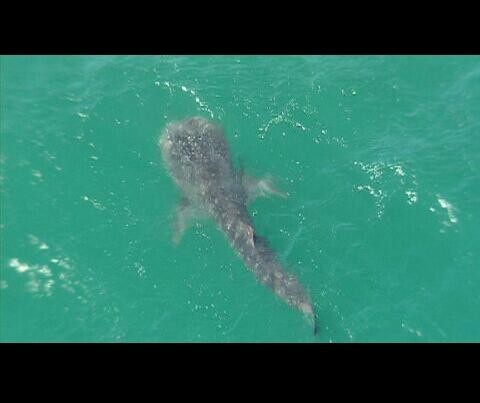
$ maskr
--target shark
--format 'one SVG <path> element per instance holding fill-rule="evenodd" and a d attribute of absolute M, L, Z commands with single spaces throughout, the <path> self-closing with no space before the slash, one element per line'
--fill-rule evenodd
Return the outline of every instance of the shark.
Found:
<path fill-rule="evenodd" d="M 181 197 L 176 207 L 176 218 L 174 222 L 172 240 L 176 245 L 180 242 L 183 234 L 194 220 L 201 217 L 213 219 L 219 228 L 225 235 L 231 246 L 247 267 L 255 276 L 260 283 L 270 288 L 279 299 L 302 312 L 316 335 L 317 331 L 317 321 L 315 312 L 307 292 L 296 276 L 286 271 L 266 238 L 258 235 L 246 206 L 258 197 L 273 195 L 285 198 L 287 194 L 277 189 L 269 177 L 257 178 L 245 174 L 243 165 L 237 169 L 233 165 L 229 147 L 224 131 L 219 125 L 203 117 L 196 116 L 167 124 L 160 136 L 158 143 L 164 163 L 168 172 L 181 193 Z"/>

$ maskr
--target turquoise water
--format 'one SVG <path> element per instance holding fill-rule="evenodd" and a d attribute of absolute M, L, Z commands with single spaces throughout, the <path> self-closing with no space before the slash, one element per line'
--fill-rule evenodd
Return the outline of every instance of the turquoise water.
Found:
<path fill-rule="evenodd" d="M 336 56 L 223 57 L 3 56 L 0 61 L 1 109 L 1 267 L 1 341 L 104 341 L 267 342 L 480 341 L 480 241 L 477 210 L 480 205 L 480 57 Z M 171 225 L 178 194 L 161 161 L 156 141 L 167 122 L 196 114 L 209 118 L 224 126 L 236 164 L 242 159 L 248 174 L 273 176 L 278 187 L 290 194 L 287 199 L 261 198 L 249 207 L 259 234 L 266 236 L 288 269 L 297 275 L 308 290 L 319 316 L 320 333 L 316 338 L 301 315 L 274 297 L 271 291 L 258 284 L 211 221 L 198 222 L 185 235 L 179 247 L 171 244 Z"/>

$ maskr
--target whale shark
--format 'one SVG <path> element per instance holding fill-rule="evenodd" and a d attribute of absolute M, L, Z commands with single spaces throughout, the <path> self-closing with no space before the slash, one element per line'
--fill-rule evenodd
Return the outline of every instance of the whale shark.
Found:
<path fill-rule="evenodd" d="M 161 134 L 158 142 L 166 169 L 181 192 L 181 197 L 176 207 L 176 217 L 173 227 L 172 241 L 178 245 L 182 236 L 193 220 L 206 217 L 214 220 L 219 228 L 225 235 L 231 246 L 247 267 L 255 276 L 260 283 L 268 287 L 283 301 L 299 310 L 313 327 L 313 332 L 317 333 L 317 322 L 315 312 L 305 289 L 294 275 L 285 271 L 266 238 L 258 235 L 246 206 L 258 197 L 272 195 L 283 197 L 288 195 L 276 188 L 270 178 L 256 178 L 245 174 L 243 166 L 238 169 L 233 166 L 228 143 L 223 129 L 218 125 L 202 117 L 197 116 L 167 124 Z"/>

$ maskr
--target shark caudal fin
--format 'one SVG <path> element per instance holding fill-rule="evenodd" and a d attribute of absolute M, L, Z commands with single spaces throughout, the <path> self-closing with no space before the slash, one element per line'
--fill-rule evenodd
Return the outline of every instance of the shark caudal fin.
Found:
<path fill-rule="evenodd" d="M 318 327 L 316 315 L 311 304 L 307 303 L 301 303 L 299 307 L 300 311 L 302 311 L 304 315 L 305 318 L 312 328 L 313 330 L 313 334 L 316 335 L 318 334 Z"/>

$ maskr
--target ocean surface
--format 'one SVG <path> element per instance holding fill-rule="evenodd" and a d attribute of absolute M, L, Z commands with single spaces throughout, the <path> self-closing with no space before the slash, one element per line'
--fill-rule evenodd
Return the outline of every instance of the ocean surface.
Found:
<path fill-rule="evenodd" d="M 0 342 L 455 342 L 480 341 L 480 57 L 470 56 L 130 56 L 1 56 L 0 61 L 1 173 Z M 212 221 L 195 222 L 177 247 L 171 241 L 175 207 L 180 196 L 162 163 L 157 142 L 166 123 L 194 115 L 209 118 L 224 127 L 236 166 L 242 162 L 247 173 L 257 176 L 268 175 L 289 198 L 259 198 L 249 208 L 259 234 L 267 237 L 287 270 L 295 274 L 308 291 L 317 312 L 320 330 L 316 337 L 302 315 L 278 299 L 249 272 Z"/>

